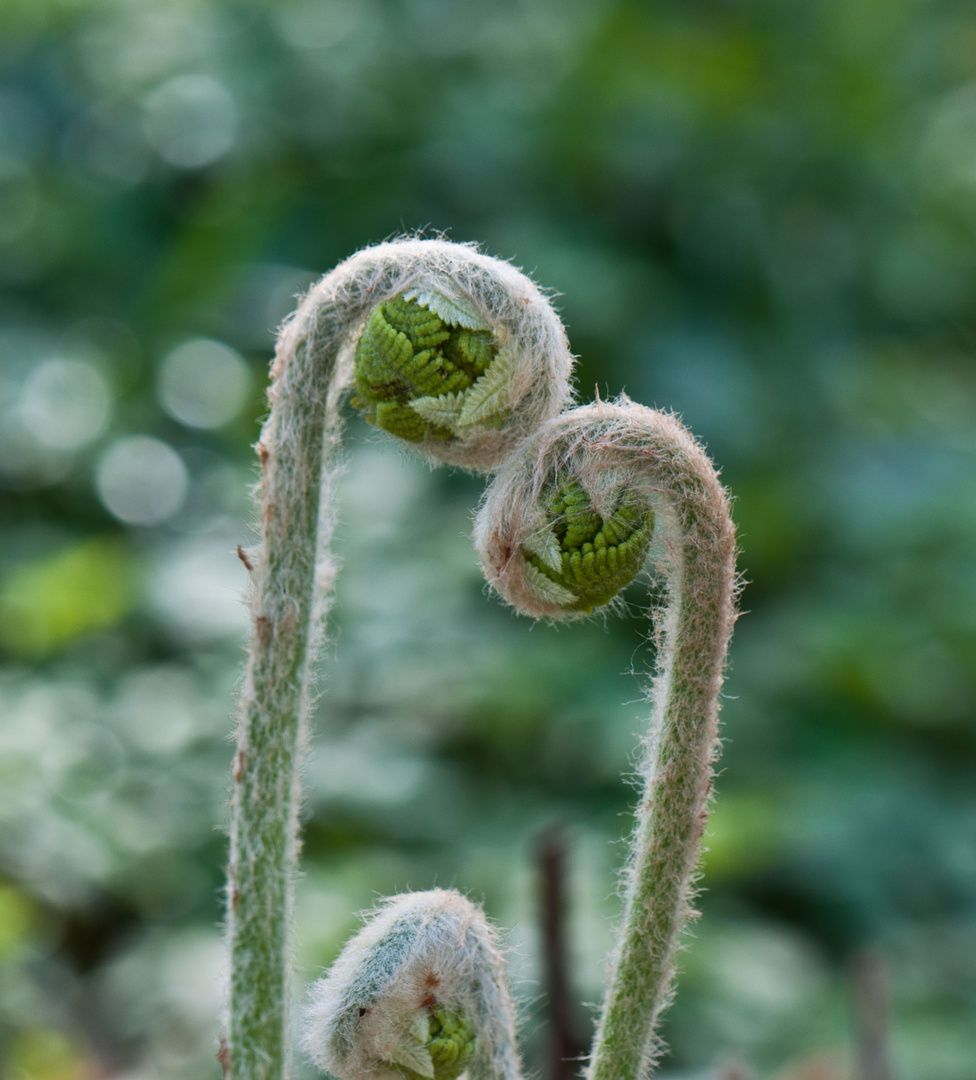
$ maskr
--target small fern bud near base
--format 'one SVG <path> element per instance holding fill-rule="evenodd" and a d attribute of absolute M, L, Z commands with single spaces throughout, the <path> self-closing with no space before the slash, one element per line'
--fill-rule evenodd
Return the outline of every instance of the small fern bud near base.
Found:
<path fill-rule="evenodd" d="M 505 983 L 504 960 L 495 935 L 481 910 L 454 890 L 435 890 L 394 896 L 371 914 L 362 930 L 350 941 L 325 977 L 313 986 L 304 1017 L 304 1047 L 318 1066 L 340 1080 L 455 1080 L 467 1071 L 472 1080 L 517 1080 L 520 1074 L 515 1048 L 514 1011 Z"/>

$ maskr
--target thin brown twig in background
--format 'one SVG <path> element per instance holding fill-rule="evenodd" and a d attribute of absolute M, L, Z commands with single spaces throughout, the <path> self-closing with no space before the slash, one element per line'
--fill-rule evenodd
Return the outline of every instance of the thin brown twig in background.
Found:
<path fill-rule="evenodd" d="M 570 1080 L 579 1074 L 585 1046 L 579 1037 L 573 1022 L 572 998 L 569 982 L 565 924 L 566 902 L 565 871 L 566 839 L 561 829 L 553 827 L 542 836 L 538 849 L 544 969 L 544 988 L 548 1006 L 550 1036 L 547 1056 L 549 1080 Z"/>
<path fill-rule="evenodd" d="M 726 1061 L 720 1065 L 716 1073 L 716 1080 L 753 1080 L 753 1073 L 745 1064 L 739 1061 Z"/>
<path fill-rule="evenodd" d="M 892 1080 L 888 1054 L 888 1021 L 884 965 L 881 957 L 875 950 L 865 949 L 855 956 L 853 964 L 853 980 L 856 1028 L 857 1080 Z"/>

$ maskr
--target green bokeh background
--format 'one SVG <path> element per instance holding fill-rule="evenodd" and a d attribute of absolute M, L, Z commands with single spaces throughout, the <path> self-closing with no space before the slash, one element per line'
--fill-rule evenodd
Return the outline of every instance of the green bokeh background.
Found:
<path fill-rule="evenodd" d="M 361 245 L 423 227 L 512 259 L 555 292 L 579 359 L 579 395 L 619 393 L 678 411 L 707 444 L 735 495 L 746 586 L 724 710 L 726 740 L 698 923 L 667 1025 L 667 1076 L 706 1079 L 725 1061 L 747 1062 L 758 1079 L 845 1079 L 853 1040 L 850 968 L 865 948 L 886 968 L 895 1080 L 971 1080 L 976 1070 L 976 392 L 976 10 L 964 0 L 701 0 L 652 3 L 568 0 L 5 0 L 0 9 L 0 937 L 0 1075 L 20 1080 L 213 1078 L 221 974 L 220 903 L 233 698 L 246 622 L 236 544 L 252 542 L 248 490 L 274 328 L 309 282 Z M 301 985 L 331 961 L 359 911 L 390 891 L 454 884 L 480 900 L 509 933 L 529 1064 L 542 1068 L 544 1048 L 536 845 L 557 824 L 568 840 L 572 978 L 579 1002 L 598 1002 L 633 789 L 625 783 L 644 716 L 632 671 L 647 667 L 639 615 L 602 624 L 532 628 L 486 596 L 467 536 L 480 481 L 426 469 L 351 420 L 338 541 L 343 566 L 306 781 L 305 856 L 295 921 Z M 581 1005 L 576 1020 L 584 1038 L 593 1013 Z"/>

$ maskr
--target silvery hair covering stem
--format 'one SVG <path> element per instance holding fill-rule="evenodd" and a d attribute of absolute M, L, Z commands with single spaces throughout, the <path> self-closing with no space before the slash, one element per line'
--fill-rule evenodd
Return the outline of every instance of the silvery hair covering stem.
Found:
<path fill-rule="evenodd" d="M 435 889 L 427 892 L 407 893 L 385 900 L 343 950 L 327 974 L 314 985 L 304 1016 L 304 1045 L 317 1066 L 340 1080 L 452 1080 L 464 1073 L 472 1080 L 520 1080 L 520 1067 L 515 1045 L 515 1013 L 505 979 L 505 961 L 494 932 L 481 909 L 455 891 Z"/>
<path fill-rule="evenodd" d="M 577 617 L 602 600 L 598 571 L 619 575 L 637 545 L 654 554 L 664 575 L 667 599 L 656 620 L 657 672 L 646 693 L 653 707 L 641 765 L 644 787 L 624 881 L 625 915 L 617 945 L 608 965 L 608 990 L 588 1071 L 589 1080 L 642 1080 L 648 1076 L 662 1048 L 655 1032 L 661 1012 L 669 1001 L 678 939 L 692 912 L 694 874 L 705 824 L 717 741 L 719 699 L 728 642 L 734 620 L 735 544 L 727 497 L 707 455 L 675 417 L 623 399 L 613 403 L 600 402 L 571 410 L 546 423 L 495 476 L 476 523 L 476 540 L 489 581 L 517 610 L 539 617 Z M 653 540 L 634 514 L 638 505 L 653 523 Z"/>
<path fill-rule="evenodd" d="M 299 769 L 307 727 L 309 671 L 321 625 L 330 605 L 335 568 L 330 552 L 341 430 L 340 407 L 343 393 L 355 380 L 376 423 L 391 409 L 400 418 L 417 403 L 417 426 L 406 428 L 410 443 L 431 459 L 480 470 L 495 469 L 513 444 L 563 407 L 568 397 L 571 360 L 563 327 L 548 301 L 530 280 L 508 264 L 483 255 L 471 246 L 409 238 L 368 248 L 347 259 L 311 289 L 279 334 L 269 394 L 270 410 L 259 440 L 261 547 L 244 555 L 251 570 L 251 632 L 233 769 L 227 921 L 231 957 L 229 1031 L 220 1051 L 226 1074 L 236 1080 L 280 1080 L 285 1075 L 288 935 L 298 843 Z M 363 374 L 357 373 L 357 346 L 367 324 L 380 309 L 365 356 Z M 397 317 L 421 325 L 417 341 L 398 330 Z M 435 384 L 442 374 L 451 391 L 438 396 Z M 402 378 L 395 365 L 414 365 Z"/>

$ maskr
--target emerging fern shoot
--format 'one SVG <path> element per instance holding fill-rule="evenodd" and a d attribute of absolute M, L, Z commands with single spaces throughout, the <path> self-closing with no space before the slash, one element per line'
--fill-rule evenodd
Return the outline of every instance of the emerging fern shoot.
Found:
<path fill-rule="evenodd" d="M 514 1042 L 515 1013 L 505 984 L 503 955 L 482 910 L 452 889 L 396 895 L 371 914 L 363 929 L 349 942 L 327 975 L 314 985 L 304 1017 L 304 1044 L 314 1062 L 339 1080 L 454 1080 L 467 1070 L 472 1080 L 517 1080 L 520 1073 Z"/>
<path fill-rule="evenodd" d="M 251 631 L 234 760 L 226 923 L 231 954 L 229 1020 L 220 1055 L 228 1080 L 283 1080 L 287 1072 L 289 924 L 297 860 L 301 765 L 307 737 L 310 674 L 332 598 L 336 569 L 329 548 L 335 517 L 334 492 L 341 459 L 342 403 L 351 384 L 367 417 L 434 461 L 486 472 L 498 468 L 519 441 L 564 407 L 569 397 L 572 359 L 562 324 L 545 295 L 520 271 L 469 246 L 438 240 L 403 239 L 359 251 L 313 286 L 279 333 L 269 393 L 270 410 L 259 440 L 261 545 L 245 554 L 251 575 Z M 459 1013 L 431 1012 L 424 1044 L 446 1079 L 468 1052 Z"/>

